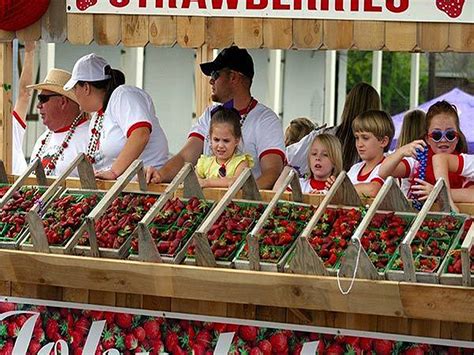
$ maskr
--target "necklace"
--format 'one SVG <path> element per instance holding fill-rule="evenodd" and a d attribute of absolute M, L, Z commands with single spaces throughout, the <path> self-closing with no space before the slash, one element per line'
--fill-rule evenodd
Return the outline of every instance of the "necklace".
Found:
<path fill-rule="evenodd" d="M 95 156 L 98 149 L 103 125 L 103 119 L 104 113 L 100 109 L 94 117 L 94 122 L 93 127 L 91 130 L 91 135 L 88 146 L 87 151 L 87 156 L 93 165 L 96 161 Z"/>
<path fill-rule="evenodd" d="M 246 108 L 242 110 L 238 111 L 241 116 L 241 121 L 240 119 L 241 126 L 242 126 L 251 110 L 256 106 L 257 102 L 252 96 Z"/>
<path fill-rule="evenodd" d="M 42 159 L 42 163 L 45 169 L 46 175 L 49 175 L 55 170 L 57 161 L 64 154 L 64 150 L 69 146 L 69 143 L 79 123 L 81 118 L 85 113 L 80 113 L 73 121 L 70 126 L 68 131 L 63 141 L 54 154 L 50 158 L 49 160 L 43 161 L 43 156 L 45 152 L 46 148 L 53 133 L 52 131 L 49 131 L 46 136 L 41 142 L 41 145 L 35 157 Z"/>

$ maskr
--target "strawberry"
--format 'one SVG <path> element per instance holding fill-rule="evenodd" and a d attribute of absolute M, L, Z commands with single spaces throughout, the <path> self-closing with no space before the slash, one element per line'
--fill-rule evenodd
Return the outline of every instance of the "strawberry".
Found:
<path fill-rule="evenodd" d="M 139 326 L 133 329 L 133 333 L 137 339 L 139 343 L 143 342 L 145 340 L 146 334 L 146 333 L 143 327 Z"/>
<path fill-rule="evenodd" d="M 244 326 L 240 326 L 239 330 L 239 334 L 242 339 L 247 342 L 253 342 L 256 340 L 257 336 L 257 327 L 252 326 L 248 326 L 242 325 Z"/>
<path fill-rule="evenodd" d="M 202 344 L 198 343 L 194 343 L 192 347 L 192 351 L 194 355 L 205 355 L 206 351 L 206 347 Z"/>
<path fill-rule="evenodd" d="M 263 353 L 260 349 L 259 347 L 253 347 L 250 352 L 250 355 L 263 355 Z"/>
<path fill-rule="evenodd" d="M 131 314 L 120 313 L 116 313 L 118 314 L 115 314 L 115 321 L 117 325 L 123 329 L 127 329 L 131 327 L 132 323 L 132 318 L 133 318 Z"/>
<path fill-rule="evenodd" d="M 125 348 L 129 350 L 133 350 L 137 348 L 138 346 L 138 341 L 134 334 L 130 333 L 126 335 L 125 340 Z"/>
<path fill-rule="evenodd" d="M 31 340 L 30 344 L 29 345 L 28 350 L 30 353 L 31 354 L 37 354 L 40 350 L 42 346 L 41 345 L 39 341 L 35 340 Z"/>
<path fill-rule="evenodd" d="M 206 347 L 210 346 L 212 340 L 212 336 L 210 332 L 206 329 L 202 329 L 196 334 L 196 338 L 195 339 L 196 343 L 199 343 L 205 346 Z"/>
<path fill-rule="evenodd" d="M 275 352 L 280 352 L 285 351 L 288 347 L 288 340 L 286 336 L 284 334 L 280 333 L 274 333 L 269 339 L 270 342 L 272 346 L 272 351 Z"/>
<path fill-rule="evenodd" d="M 45 330 L 46 336 L 51 340 L 55 340 L 57 336 L 59 331 L 59 327 L 57 322 L 55 319 L 49 318 L 46 323 Z"/>
<path fill-rule="evenodd" d="M 10 311 L 14 311 L 16 308 L 16 304 L 8 302 L 0 302 L 0 313 L 8 312 Z"/>
<path fill-rule="evenodd" d="M 336 343 L 334 343 L 327 347 L 324 354 L 329 355 L 337 355 L 344 354 L 345 352 L 343 348 L 340 344 Z"/>
<path fill-rule="evenodd" d="M 416 345 L 414 346 L 412 346 L 404 351 L 404 355 L 421 355 L 425 354 L 425 351 L 420 347 Z"/>
<path fill-rule="evenodd" d="M 376 339 L 374 342 L 374 349 L 377 355 L 390 355 L 392 351 L 394 345 L 393 341 L 381 339 Z"/>
<path fill-rule="evenodd" d="M 150 320 L 145 321 L 143 325 L 143 329 L 145 330 L 146 337 L 149 339 L 155 339 L 160 337 L 160 331 L 159 324 L 156 320 L 152 319 L 148 319 Z"/>
<path fill-rule="evenodd" d="M 367 338 L 361 338 L 363 337 L 359 338 L 359 345 L 363 351 L 368 352 L 372 351 L 372 349 L 373 339 Z"/>
<path fill-rule="evenodd" d="M 171 331 L 168 331 L 167 335 L 166 333 L 165 342 L 166 350 L 171 351 L 179 344 L 179 340 L 178 336 L 175 332 Z"/>

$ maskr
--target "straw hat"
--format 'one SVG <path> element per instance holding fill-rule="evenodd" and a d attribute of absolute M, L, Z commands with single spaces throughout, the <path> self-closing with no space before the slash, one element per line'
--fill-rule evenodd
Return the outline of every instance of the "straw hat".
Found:
<path fill-rule="evenodd" d="M 57 93 L 66 97 L 70 99 L 79 104 L 79 103 L 73 91 L 66 91 L 62 88 L 69 80 L 72 74 L 64 70 L 58 69 L 51 69 L 42 83 L 27 86 L 27 88 L 38 90 L 46 90 Z"/>

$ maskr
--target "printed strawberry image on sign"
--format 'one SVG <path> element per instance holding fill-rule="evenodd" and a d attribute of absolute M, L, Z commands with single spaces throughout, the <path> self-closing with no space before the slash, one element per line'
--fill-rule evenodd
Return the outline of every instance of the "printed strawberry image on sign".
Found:
<path fill-rule="evenodd" d="M 465 0 L 436 0 L 436 5 L 438 9 L 446 13 L 449 17 L 454 18 L 456 18 L 460 16 L 463 10 L 463 8 Z"/>
<path fill-rule="evenodd" d="M 93 6 L 97 4 L 97 0 L 76 0 L 76 6 L 80 11 L 84 11 Z"/>

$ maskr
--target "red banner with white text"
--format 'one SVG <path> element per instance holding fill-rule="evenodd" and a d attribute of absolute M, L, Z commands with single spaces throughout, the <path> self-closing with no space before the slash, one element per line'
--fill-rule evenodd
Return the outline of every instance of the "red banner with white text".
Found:
<path fill-rule="evenodd" d="M 381 355 L 408 354 L 474 354 L 474 342 L 468 342 L 406 336 L 274 323 L 151 311 L 138 310 L 13 298 L 4 298 L 0 303 L 0 354 L 38 354 L 42 355 L 57 354 L 143 354 L 192 354 L 196 355 L 227 354 L 251 355 L 290 354 L 376 354 Z"/>

